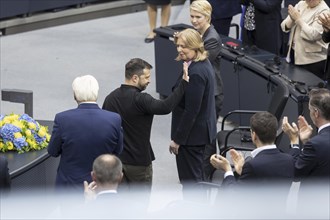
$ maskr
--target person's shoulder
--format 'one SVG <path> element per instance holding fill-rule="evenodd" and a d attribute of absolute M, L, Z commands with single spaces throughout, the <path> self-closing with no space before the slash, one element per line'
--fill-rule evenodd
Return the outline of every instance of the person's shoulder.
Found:
<path fill-rule="evenodd" d="M 104 115 L 113 119 L 121 119 L 121 118 L 120 114 L 117 113 L 112 111 L 101 109 L 102 114 L 104 114 Z"/>
<path fill-rule="evenodd" d="M 60 118 L 65 117 L 69 115 L 74 114 L 77 110 L 77 108 L 72 108 L 74 109 L 70 109 L 57 113 L 55 116 L 55 118 Z"/>

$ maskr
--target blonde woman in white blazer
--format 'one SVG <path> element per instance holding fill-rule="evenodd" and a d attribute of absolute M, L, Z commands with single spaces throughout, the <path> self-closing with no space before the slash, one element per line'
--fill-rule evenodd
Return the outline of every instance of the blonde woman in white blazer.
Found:
<path fill-rule="evenodd" d="M 329 9 L 326 3 L 322 0 L 302 0 L 294 6 L 290 5 L 288 7 L 288 17 L 281 23 L 281 27 L 284 32 L 290 32 L 289 43 L 289 48 L 287 56 L 287 61 L 302 67 L 323 79 L 325 75 L 325 67 L 327 55 L 327 50 L 328 44 L 322 40 L 323 27 L 318 21 L 318 15 Z"/>

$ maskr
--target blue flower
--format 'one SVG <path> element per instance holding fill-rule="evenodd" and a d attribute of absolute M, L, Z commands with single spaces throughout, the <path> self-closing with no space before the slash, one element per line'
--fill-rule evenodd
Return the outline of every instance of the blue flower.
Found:
<path fill-rule="evenodd" d="M 50 136 L 48 133 L 47 128 L 41 125 L 36 121 L 32 118 L 26 114 L 20 115 L 13 113 L 9 115 L 0 115 L 0 152 L 15 151 L 22 153 L 27 152 L 31 150 L 40 150 L 46 148 L 49 142 Z"/>
<path fill-rule="evenodd" d="M 41 137 L 37 134 L 34 134 L 34 137 L 37 143 L 39 144 L 43 143 L 46 139 L 46 137 Z"/>
<path fill-rule="evenodd" d="M 28 122 L 33 123 L 36 125 L 36 129 L 38 130 L 39 129 L 39 125 L 38 124 L 33 118 L 26 114 L 22 114 L 19 118 L 19 120 L 24 120 Z"/>
<path fill-rule="evenodd" d="M 23 148 L 21 147 L 28 146 L 28 142 L 27 144 L 26 139 L 25 137 L 20 137 L 22 138 L 15 138 L 13 142 L 13 143 L 18 150 L 20 150 Z"/>
<path fill-rule="evenodd" d="M 11 124 L 6 124 L 2 126 L 0 130 L 0 136 L 5 142 L 9 141 L 13 141 L 14 139 L 14 133 L 22 131 L 21 130 L 21 129 Z"/>

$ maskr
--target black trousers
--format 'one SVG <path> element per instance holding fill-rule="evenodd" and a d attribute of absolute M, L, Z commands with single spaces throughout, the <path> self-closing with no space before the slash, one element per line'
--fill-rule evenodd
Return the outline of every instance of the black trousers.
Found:
<path fill-rule="evenodd" d="M 196 183 L 204 181 L 203 162 L 203 157 L 204 153 L 205 145 L 196 145 L 192 146 L 186 145 L 181 145 L 179 149 L 178 154 L 176 157 L 177 168 L 180 181 L 182 185 L 183 200 L 198 201 L 204 201 L 206 197 L 205 191 L 203 190 L 201 186 Z"/>
<path fill-rule="evenodd" d="M 214 27 L 218 33 L 219 34 L 226 36 L 229 36 L 231 21 L 232 21 L 232 17 L 227 17 L 229 18 L 216 19 L 212 19 L 211 21 Z"/>
<path fill-rule="evenodd" d="M 176 155 L 176 160 L 178 173 L 180 181 L 182 185 L 204 181 L 203 166 L 203 157 L 204 153 L 205 145 L 196 145 L 192 146 L 186 145 L 181 145 L 178 152 L 178 155 Z"/>

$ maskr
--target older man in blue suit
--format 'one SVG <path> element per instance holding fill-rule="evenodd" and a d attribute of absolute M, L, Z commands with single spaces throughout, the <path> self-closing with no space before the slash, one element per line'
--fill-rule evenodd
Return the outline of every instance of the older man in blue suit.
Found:
<path fill-rule="evenodd" d="M 97 80 L 92 75 L 86 75 L 77 78 L 73 81 L 72 85 L 74 97 L 78 104 L 78 108 L 73 109 L 58 113 L 55 117 L 53 131 L 48 148 L 48 152 L 51 156 L 56 157 L 61 156 L 56 179 L 56 184 L 57 188 L 72 189 L 79 189 L 83 192 L 83 184 L 84 180 L 91 182 L 92 180 L 90 174 L 93 162 L 100 154 L 113 154 L 117 155 L 121 153 L 123 149 L 123 135 L 121 125 L 121 118 L 118 114 L 100 109 L 96 103 L 99 88 Z"/>

